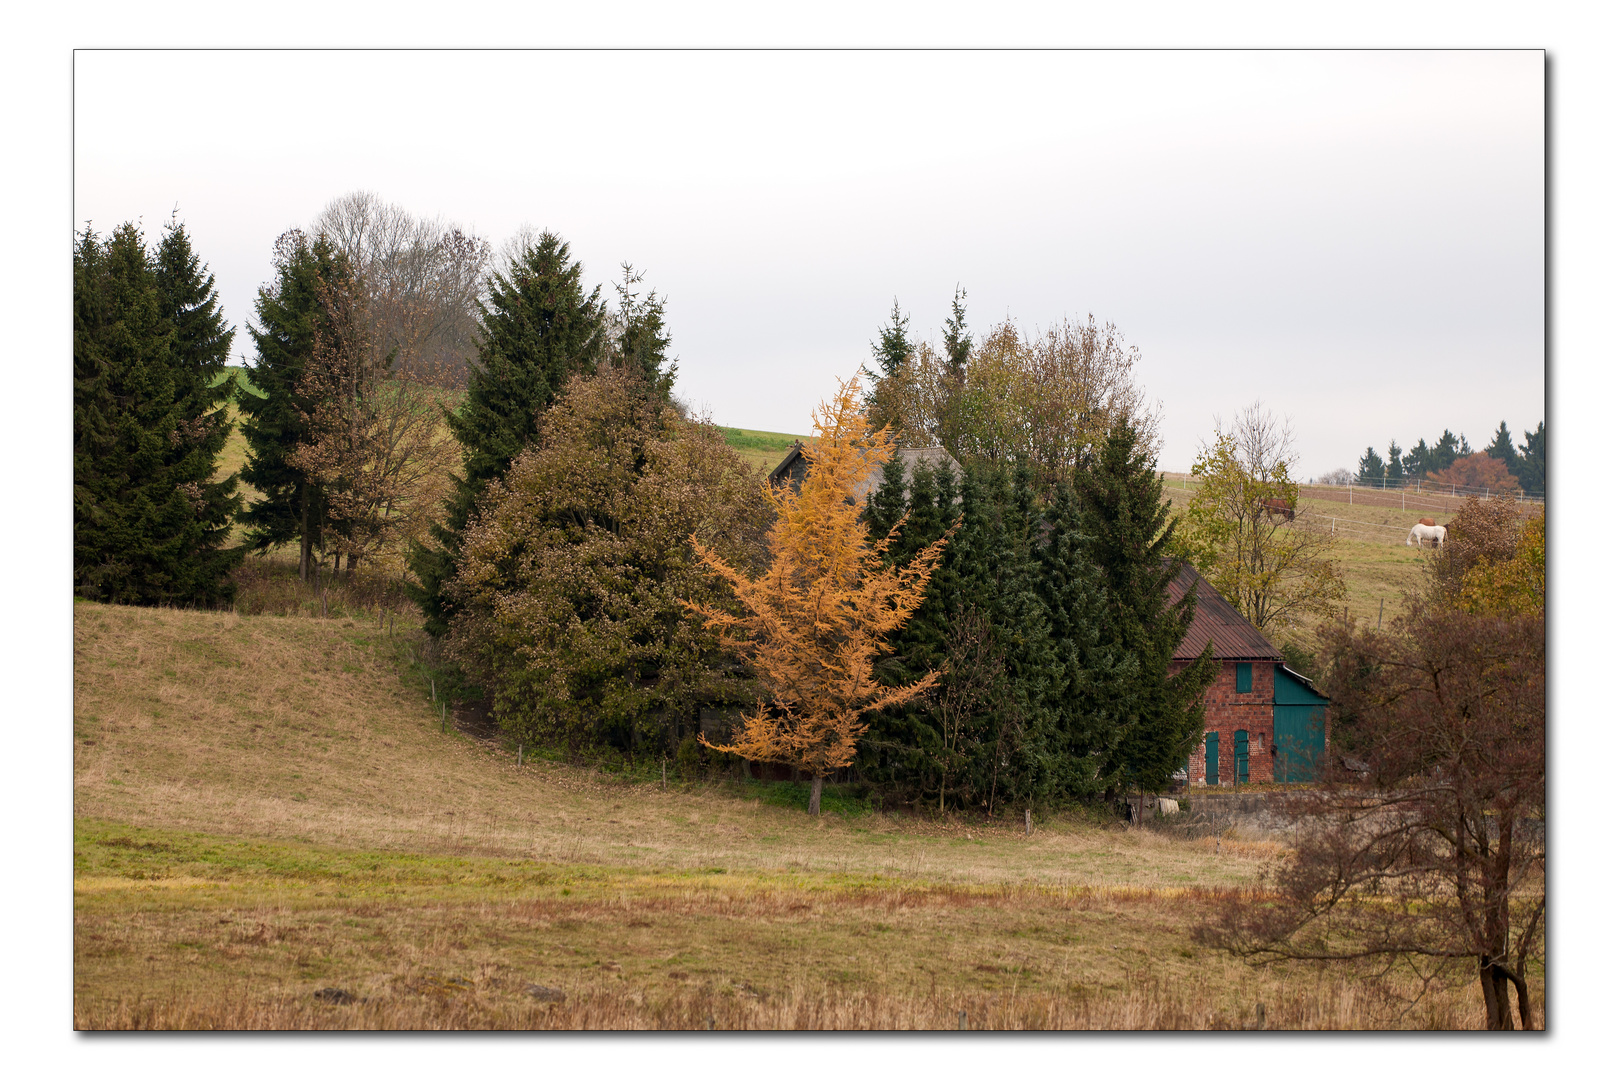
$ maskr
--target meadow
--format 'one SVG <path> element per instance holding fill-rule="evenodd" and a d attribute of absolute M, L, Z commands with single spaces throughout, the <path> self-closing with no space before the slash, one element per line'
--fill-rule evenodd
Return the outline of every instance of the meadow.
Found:
<path fill-rule="evenodd" d="M 917 814 L 832 786 L 820 819 L 804 815 L 807 787 L 682 771 L 673 761 L 583 764 L 525 757 L 453 699 L 457 690 L 393 581 L 328 582 L 322 594 L 299 582 L 284 553 L 246 560 L 231 613 L 74 605 L 74 1007 L 75 1027 L 244 1028 L 1471 1028 L 1483 1023 L 1474 982 L 1427 989 L 1398 973 L 1285 965 L 1257 968 L 1193 943 L 1192 930 L 1232 894 L 1263 903 L 1259 873 L 1287 850 L 1279 843 L 1159 826 L 1129 829 L 1101 809 L 1039 816 L 1027 836 L 1021 820 Z M 1299 505 L 1336 530 L 1353 620 L 1390 619 L 1420 583 L 1425 555 L 1403 545 L 1403 530 L 1422 512 L 1446 521 L 1454 509 L 1409 511 L 1312 487 Z M 768 471 L 799 436 L 724 427 L 726 441 L 753 466 Z M 235 430 L 219 463 L 225 473 L 245 463 L 245 442 Z M 1183 511 L 1193 484 L 1171 473 L 1165 493 Z"/>
<path fill-rule="evenodd" d="M 1223 895 L 1251 892 L 1259 869 L 1284 851 L 1279 844 L 1130 828 L 1094 812 L 1040 817 L 1027 837 L 1019 821 L 900 814 L 843 791 L 819 820 L 802 813 L 803 787 L 526 760 L 463 714 L 440 713 L 419 632 L 363 614 L 318 618 L 77 605 L 74 609 L 74 1010 L 76 1027 L 1029 1028 L 1237 1028 L 1268 1027 L 1478 1027 L 1475 984 L 1435 989 L 1413 1008 L 1401 977 L 1291 966 L 1256 968 L 1192 943 L 1191 930 Z"/>

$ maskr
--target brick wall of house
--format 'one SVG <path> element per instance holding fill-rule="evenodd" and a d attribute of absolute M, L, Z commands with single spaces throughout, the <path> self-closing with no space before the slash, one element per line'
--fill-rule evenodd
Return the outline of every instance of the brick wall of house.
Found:
<path fill-rule="evenodd" d="M 1270 783 L 1273 777 L 1273 742 L 1275 662 L 1252 661 L 1252 692 L 1240 694 L 1236 692 L 1236 661 L 1223 661 L 1218 675 L 1205 697 L 1205 739 L 1208 732 L 1219 732 L 1219 782 L 1222 787 L 1235 784 L 1235 734 L 1239 729 L 1248 731 L 1249 741 L 1248 783 Z M 1206 777 L 1204 755 L 1202 739 L 1190 759 L 1189 778 L 1193 786 L 1204 785 Z M 1172 669 L 1178 671 L 1185 664 L 1177 663 Z"/>

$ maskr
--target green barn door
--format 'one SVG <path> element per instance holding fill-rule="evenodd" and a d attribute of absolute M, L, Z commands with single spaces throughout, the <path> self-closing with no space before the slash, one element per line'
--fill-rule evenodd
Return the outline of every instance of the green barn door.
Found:
<path fill-rule="evenodd" d="M 1205 776 L 1206 784 L 1218 787 L 1219 779 L 1218 759 L 1219 755 L 1219 737 L 1218 732 L 1208 732 L 1205 738 Z"/>
<path fill-rule="evenodd" d="M 1289 784 L 1312 781 L 1315 761 L 1325 750 L 1323 708 L 1318 705 L 1278 705 L 1274 708 L 1274 742 L 1277 752 L 1277 780 Z"/>
<path fill-rule="evenodd" d="M 1248 732 L 1244 730 L 1237 730 L 1234 735 L 1234 761 L 1236 782 L 1240 784 L 1248 782 Z"/>

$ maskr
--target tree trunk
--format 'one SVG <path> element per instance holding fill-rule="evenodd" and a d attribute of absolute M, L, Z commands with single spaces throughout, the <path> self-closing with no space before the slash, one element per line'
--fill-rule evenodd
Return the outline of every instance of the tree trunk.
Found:
<path fill-rule="evenodd" d="M 819 816 L 823 782 L 823 778 L 819 773 L 812 778 L 808 812 L 811 816 Z"/>
<path fill-rule="evenodd" d="M 309 523 L 309 493 L 306 485 L 302 492 L 301 501 L 300 550 L 299 573 L 300 580 L 307 582 L 309 578 L 311 549 Z"/>
<path fill-rule="evenodd" d="M 1480 956 L 1480 976 L 1485 1005 L 1488 1030 L 1514 1030 L 1510 1007 L 1509 985 L 1510 981 L 1507 972 L 1485 957 Z"/>

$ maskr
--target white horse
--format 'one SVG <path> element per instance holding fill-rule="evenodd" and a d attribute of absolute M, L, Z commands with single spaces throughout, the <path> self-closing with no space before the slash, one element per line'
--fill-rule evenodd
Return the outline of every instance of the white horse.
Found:
<path fill-rule="evenodd" d="M 1447 529 L 1443 526 L 1431 526 L 1419 524 L 1412 526 L 1405 545 L 1410 546 L 1415 543 L 1420 547 L 1431 541 L 1435 547 L 1442 546 L 1447 536 Z"/>

